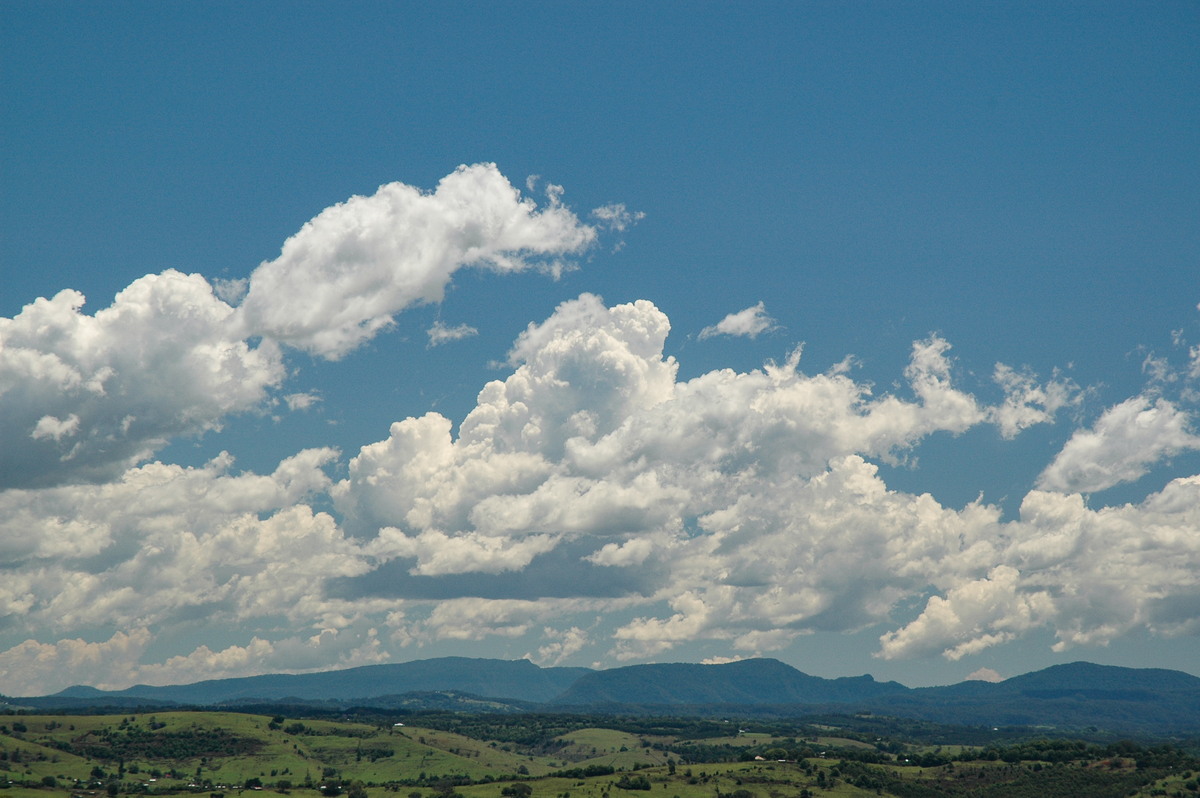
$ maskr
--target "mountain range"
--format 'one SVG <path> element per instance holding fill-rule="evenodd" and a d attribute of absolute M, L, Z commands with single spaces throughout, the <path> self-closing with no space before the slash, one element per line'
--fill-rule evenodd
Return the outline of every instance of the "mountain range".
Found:
<path fill-rule="evenodd" d="M 1114 667 L 1081 662 L 1055 666 L 995 683 L 970 681 L 944 687 L 910 688 L 896 682 L 877 682 L 870 675 L 829 679 L 808 675 L 778 660 L 762 658 L 710 665 L 687 663 L 637 665 L 603 670 L 563 667 L 542 668 L 528 661 L 449 657 L 304 674 L 280 674 L 212 680 L 173 686 L 140 685 L 113 692 L 79 685 L 49 696 L 0 699 L 0 707 L 58 710 L 112 707 L 229 706 L 256 704 L 303 704 L 395 710 L 518 711 L 796 717 L 816 713 L 869 713 L 975 726 L 1043 726 L 1163 735 L 1200 733 L 1200 678 L 1179 671 Z"/>

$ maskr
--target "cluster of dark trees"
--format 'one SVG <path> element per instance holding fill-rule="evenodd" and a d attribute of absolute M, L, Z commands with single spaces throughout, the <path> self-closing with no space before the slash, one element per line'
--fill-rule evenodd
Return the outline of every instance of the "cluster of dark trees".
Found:
<path fill-rule="evenodd" d="M 261 749 L 263 743 L 254 739 L 237 735 L 225 729 L 197 728 L 179 731 L 154 731 L 138 726 L 130 726 L 115 730 L 106 728 L 96 732 L 87 732 L 57 746 L 63 750 L 81 756 L 105 761 L 142 760 L 179 760 L 250 755 Z"/>

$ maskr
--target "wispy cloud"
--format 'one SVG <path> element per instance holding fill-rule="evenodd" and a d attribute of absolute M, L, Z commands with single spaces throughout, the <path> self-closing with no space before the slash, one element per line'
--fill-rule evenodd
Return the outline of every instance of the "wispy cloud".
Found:
<path fill-rule="evenodd" d="M 438 320 L 427 331 L 429 342 L 428 346 L 433 347 L 446 343 L 478 335 L 477 329 L 465 323 L 451 327 Z"/>

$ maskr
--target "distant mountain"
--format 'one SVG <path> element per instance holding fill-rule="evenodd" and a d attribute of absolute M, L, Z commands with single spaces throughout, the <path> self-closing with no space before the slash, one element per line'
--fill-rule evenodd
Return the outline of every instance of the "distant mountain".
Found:
<path fill-rule="evenodd" d="M 546 702 L 560 694 L 589 669 L 583 668 L 541 668 L 526 660 L 505 660 L 447 657 L 402 663 L 365 666 L 341 670 L 304 674 L 278 674 L 202 681 L 192 684 L 160 687 L 139 685 L 120 691 L 101 691 L 86 687 L 72 687 L 48 698 L 102 702 L 108 699 L 132 699 L 147 703 L 202 705 L 293 699 L 304 701 L 347 701 L 416 692 L 451 691 L 495 698 L 531 702 Z"/>
<path fill-rule="evenodd" d="M 716 665 L 706 665 L 686 663 L 638 665 L 590 672 L 582 676 L 552 703 L 565 706 L 642 705 L 759 705 L 853 703 L 896 692 L 908 692 L 908 688 L 895 682 L 878 683 L 870 676 L 852 678 L 826 679 L 808 675 L 775 659 L 751 659 Z"/>
<path fill-rule="evenodd" d="M 1106 728 L 1156 732 L 1200 730 L 1200 678 L 1182 672 L 1162 669 L 1134 669 L 1078 662 L 1051 667 L 996 683 L 973 681 L 942 687 L 920 688 L 864 704 L 874 710 L 939 722 L 1002 726 L 1017 725 L 1039 725 Z"/>
<path fill-rule="evenodd" d="M 870 676 L 830 679 L 811 676 L 775 659 L 754 659 L 716 665 L 686 663 L 637 665 L 598 671 L 582 668 L 540 668 L 531 662 L 451 657 L 299 675 L 278 674 L 163 687 L 138 686 L 113 693 L 79 685 L 52 696 L 7 700 L 8 706 L 48 709 L 188 705 L 264 706 L 290 704 L 332 709 L 353 704 L 391 710 L 439 709 L 460 712 L 513 712 L 532 711 L 797 717 L 817 713 L 869 713 L 972 726 L 1038 726 L 1080 730 L 1097 729 L 1158 735 L 1200 733 L 1200 678 L 1171 670 L 1122 668 L 1081 662 L 1056 666 L 996 683 L 973 681 L 942 687 L 911 689 L 895 682 L 877 682 Z"/>

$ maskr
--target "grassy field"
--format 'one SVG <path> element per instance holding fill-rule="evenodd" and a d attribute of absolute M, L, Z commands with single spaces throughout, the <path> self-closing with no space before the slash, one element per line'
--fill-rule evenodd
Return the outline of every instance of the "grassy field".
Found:
<path fill-rule="evenodd" d="M 905 757 L 928 754 L 927 746 L 912 746 L 894 761 L 874 765 L 854 761 L 855 752 L 878 753 L 864 740 L 818 734 L 798 739 L 751 732 L 692 741 L 607 728 L 579 728 L 539 740 L 477 739 L 430 726 L 292 718 L 224 712 L 161 712 L 118 716 L 0 716 L 0 798 L 53 798 L 69 796 L 224 794 L 263 791 L 312 798 L 340 790 L 349 798 L 361 798 L 364 787 L 375 798 L 698 798 L 808 798 L 812 796 L 903 795 L 922 798 L 1083 795 L 1092 796 L 1196 796 L 1197 766 L 1140 770 L 1134 758 L 1091 759 L 1085 762 L 971 761 L 974 749 L 948 745 L 939 752 L 964 758 L 926 767 L 904 766 Z M 679 753 L 690 743 L 703 743 L 716 750 L 726 746 L 739 761 L 689 762 Z M 752 760 L 755 751 L 767 752 L 802 744 L 817 753 L 828 747 L 829 757 L 814 756 L 794 761 Z M 553 774 L 587 769 L 593 775 L 571 778 Z"/>

